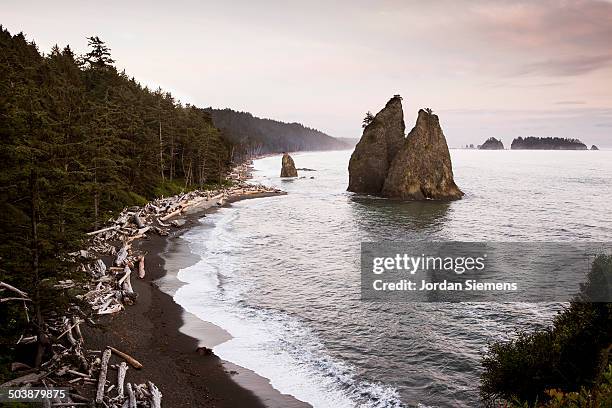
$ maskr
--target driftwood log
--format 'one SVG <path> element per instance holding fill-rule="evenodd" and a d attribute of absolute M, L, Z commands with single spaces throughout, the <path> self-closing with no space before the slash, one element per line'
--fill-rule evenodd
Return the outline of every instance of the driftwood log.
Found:
<path fill-rule="evenodd" d="M 141 363 L 134 358 L 129 355 L 110 346 L 107 346 L 109 350 L 111 350 L 113 353 L 122 358 L 126 361 L 133 367 L 137 369 L 141 369 L 143 366 Z"/>
<path fill-rule="evenodd" d="M 142 279 L 145 277 L 145 258 L 144 256 L 140 256 L 139 259 L 139 278 Z"/>
<path fill-rule="evenodd" d="M 136 397 L 131 383 L 128 383 L 127 385 L 128 401 L 128 407 L 131 408 L 137 408 L 136 401 Z"/>
<path fill-rule="evenodd" d="M 161 401 L 162 395 L 157 386 L 156 386 L 150 381 L 148 381 L 148 386 L 149 392 L 151 396 L 150 398 L 151 404 L 151 408 L 161 408 Z"/>
<path fill-rule="evenodd" d="M 119 397 L 122 398 L 124 397 L 124 383 L 127 371 L 128 368 L 126 363 L 125 362 L 121 362 L 118 369 L 117 386 L 117 392 Z"/>
<path fill-rule="evenodd" d="M 103 400 L 104 394 L 104 388 L 105 388 L 108 365 L 111 355 L 111 349 L 106 349 L 102 356 L 101 367 L 99 375 L 97 391 L 95 400 L 97 404 L 101 404 Z"/>
<path fill-rule="evenodd" d="M 14 292 L 15 293 L 16 293 L 22 298 L 28 298 L 28 294 L 25 292 L 11 285 L 4 282 L 0 282 L 0 288 L 4 288 Z"/>

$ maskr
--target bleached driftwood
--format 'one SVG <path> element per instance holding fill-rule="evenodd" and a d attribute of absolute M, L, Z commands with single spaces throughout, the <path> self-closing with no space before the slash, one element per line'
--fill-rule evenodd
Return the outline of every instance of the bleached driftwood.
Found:
<path fill-rule="evenodd" d="M 124 274 L 124 276 L 118 281 L 118 285 L 120 288 L 127 279 L 128 281 L 131 274 L 131 269 L 127 266 L 125 266 L 123 270 Z"/>
<path fill-rule="evenodd" d="M 101 404 L 103 400 L 104 394 L 104 388 L 105 388 L 108 365 L 111 355 L 111 349 L 106 349 L 102 356 L 101 367 L 99 376 L 98 383 L 97 391 L 95 400 L 97 404 Z"/>
<path fill-rule="evenodd" d="M 233 197 L 268 192 L 279 192 L 274 189 L 241 183 L 236 186 L 212 191 L 194 191 L 152 201 L 143 207 L 130 207 L 125 209 L 114 219 L 107 220 L 110 226 L 88 233 L 90 237 L 87 248 L 68 254 L 71 260 L 81 263 L 76 265 L 81 271 L 89 273 L 91 280 L 85 284 L 70 280 L 59 281 L 54 286 L 59 289 L 84 286 L 84 292 L 76 297 L 87 302 L 93 311 L 101 315 L 116 313 L 132 302 L 136 295 L 131 284 L 131 274 L 138 264 L 138 277 L 145 278 L 145 255 L 132 253 L 132 243 L 144 237 L 150 230 L 165 237 L 176 227 L 184 226 L 185 218 L 176 218 L 167 224 L 163 222 L 198 206 L 206 208 L 222 204 Z M 41 363 L 42 372 L 21 377 L 7 384 L 14 385 L 48 386 L 52 384 L 72 384 L 79 387 L 96 387 L 95 402 L 111 408 L 140 406 L 154 408 L 161 407 L 162 394 L 158 387 L 148 381 L 142 384 L 126 383 L 127 365 L 139 369 L 143 367 L 135 358 L 110 346 L 103 351 L 86 350 L 79 323 L 87 321 L 94 326 L 96 323 L 74 303 L 67 314 L 51 317 L 45 321 L 44 330 L 39 336 L 31 336 L 32 332 L 24 332 L 17 343 L 37 343 L 48 344 L 51 340 L 51 358 Z M 0 281 L 0 293 L 10 291 L 11 298 L 3 297 L 0 302 L 23 301 L 27 312 L 27 293 Z M 117 382 L 109 385 L 107 379 L 110 358 L 113 353 L 124 359 L 118 366 Z M 91 405 L 90 400 L 79 397 L 78 399 L 63 398 L 51 402 L 52 406 L 66 406 Z M 102 256 L 112 256 L 115 266 L 108 267 L 102 260 Z M 113 398 L 110 394 L 111 390 L 118 393 Z M 118 248 L 115 242 L 123 242 Z"/>
<path fill-rule="evenodd" d="M 114 314 L 124 309 L 123 305 L 119 304 L 115 304 L 117 305 L 110 306 L 104 309 L 98 311 L 97 315 L 101 315 Z"/>
<path fill-rule="evenodd" d="M 165 221 L 181 213 L 182 211 L 182 209 L 180 208 L 160 218 L 161 221 Z"/>
<path fill-rule="evenodd" d="M 161 408 L 161 401 L 162 395 L 157 386 L 156 386 L 150 381 L 148 381 L 148 388 L 151 395 L 150 400 L 151 404 L 151 408 Z"/>
<path fill-rule="evenodd" d="M 131 408 L 137 408 L 136 401 L 136 397 L 131 383 L 128 383 L 126 389 L 127 387 L 128 399 L 128 407 Z"/>
<path fill-rule="evenodd" d="M 6 298 L 0 298 L 0 303 L 2 303 L 12 301 L 18 301 L 31 302 L 32 300 L 28 298 L 14 297 L 10 297 Z"/>
<path fill-rule="evenodd" d="M 93 273 L 94 271 L 94 276 L 100 277 L 105 275 L 107 270 L 107 268 L 104 262 L 100 259 L 97 259 L 92 268 Z"/>
<path fill-rule="evenodd" d="M 144 255 L 143 255 L 139 257 L 139 278 L 142 279 L 145 277 L 145 259 Z"/>
<path fill-rule="evenodd" d="M 87 233 L 87 235 L 91 236 L 99 234 L 104 232 L 116 230 L 120 227 L 116 225 L 113 226 L 109 227 Z"/>
<path fill-rule="evenodd" d="M 117 386 L 117 392 L 119 397 L 122 398 L 124 397 L 124 384 L 126 373 L 128 368 L 126 363 L 125 362 L 121 362 L 118 369 Z"/>
<path fill-rule="evenodd" d="M 124 266 L 122 265 L 126 262 L 128 255 L 128 251 L 130 247 L 129 245 L 124 245 L 119 251 L 116 258 L 115 263 L 118 266 Z"/>
<path fill-rule="evenodd" d="M 15 293 L 16 293 L 22 298 L 28 298 L 28 294 L 25 292 L 11 285 L 4 282 L 0 282 L 0 288 L 4 288 L 14 292 Z"/>

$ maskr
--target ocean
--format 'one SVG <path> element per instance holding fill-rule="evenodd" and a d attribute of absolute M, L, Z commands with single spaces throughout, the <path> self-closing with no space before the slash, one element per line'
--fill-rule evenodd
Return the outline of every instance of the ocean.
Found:
<path fill-rule="evenodd" d="M 274 388 L 317 407 L 479 407 L 479 390 L 480 360 L 489 342 L 511 338 L 518 331 L 546 327 L 563 305 L 558 303 L 408 303 L 364 302 L 360 300 L 360 244 L 364 241 L 534 241 L 563 242 L 586 241 L 604 242 L 612 240 L 612 151 L 499 151 L 451 150 L 455 181 L 466 194 L 463 200 L 452 202 L 397 202 L 347 193 L 349 151 L 294 153 L 295 166 L 317 170 L 298 172 L 305 178 L 280 180 L 280 156 L 255 160 L 254 182 L 281 187 L 288 195 L 240 201 L 202 219 L 202 223 L 182 236 L 201 261 L 178 272 L 178 278 L 185 283 L 174 295 L 174 300 L 191 313 L 226 330 L 233 338 L 214 347 L 214 352 L 223 359 L 249 369 L 270 380 Z"/>

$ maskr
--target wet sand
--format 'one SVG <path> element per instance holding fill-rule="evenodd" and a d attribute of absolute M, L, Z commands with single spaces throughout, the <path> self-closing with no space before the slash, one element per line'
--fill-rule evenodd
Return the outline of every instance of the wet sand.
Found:
<path fill-rule="evenodd" d="M 99 327 L 85 329 L 86 344 L 93 349 L 103 350 L 107 345 L 115 347 L 133 356 L 143 364 L 143 370 L 128 369 L 126 382 L 141 383 L 149 380 L 157 384 L 163 394 L 163 405 L 167 407 L 272 407 L 305 408 L 309 405 L 279 392 L 271 387 L 268 380 L 251 371 L 222 360 L 214 355 L 202 355 L 197 352 L 199 346 L 212 347 L 232 337 L 227 332 L 186 312 L 173 300 L 172 295 L 181 283 L 175 278 L 178 271 L 197 262 L 199 258 L 190 252 L 187 243 L 179 237 L 191 227 L 199 224 L 198 219 L 217 208 L 198 208 L 183 216 L 188 221 L 182 228 L 173 230 L 169 237 L 152 236 L 138 242 L 136 247 L 146 253 L 146 278 L 132 280 L 133 289 L 138 293 L 137 303 L 125 311 L 99 320 Z M 226 206 L 239 199 L 265 197 L 272 194 L 261 194 L 231 198 Z M 116 379 L 116 371 L 110 371 L 108 377 L 112 384 Z M 113 354 L 111 364 L 121 362 Z"/>

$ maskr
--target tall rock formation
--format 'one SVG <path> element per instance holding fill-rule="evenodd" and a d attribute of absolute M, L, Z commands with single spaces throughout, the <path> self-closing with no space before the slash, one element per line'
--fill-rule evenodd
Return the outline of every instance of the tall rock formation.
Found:
<path fill-rule="evenodd" d="M 420 109 L 418 113 L 418 118 L 415 126 L 408 135 L 401 149 L 396 155 L 392 162 L 385 180 L 382 195 L 386 197 L 407 200 L 422 200 L 426 199 L 443 200 L 449 200 L 460 199 L 464 194 L 456 185 L 454 181 L 450 155 L 444 134 L 440 126 L 438 116 L 429 111 Z"/>
<path fill-rule="evenodd" d="M 388 101 L 386 105 L 364 129 L 363 134 L 352 155 L 349 164 L 349 182 L 348 191 L 365 194 L 380 195 L 391 163 L 404 141 L 405 123 L 404 125 L 401 97 L 397 95 Z"/>
<path fill-rule="evenodd" d="M 284 153 L 282 159 L 282 166 L 281 173 L 280 177 L 297 177 L 298 175 L 297 170 L 295 166 L 295 164 L 292 158 L 288 153 Z"/>

